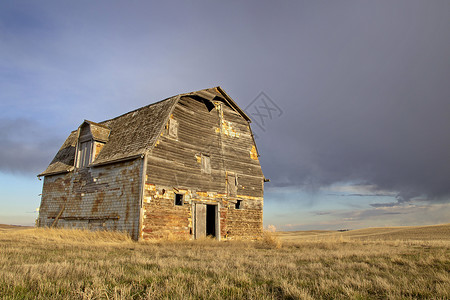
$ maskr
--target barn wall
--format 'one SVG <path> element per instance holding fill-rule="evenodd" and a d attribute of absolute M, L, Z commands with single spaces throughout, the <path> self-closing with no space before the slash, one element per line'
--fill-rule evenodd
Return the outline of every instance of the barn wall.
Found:
<path fill-rule="evenodd" d="M 221 222 L 220 229 L 222 238 L 245 237 L 258 237 L 262 231 L 263 176 L 247 122 L 229 107 L 220 102 L 215 102 L 215 107 L 210 112 L 202 100 L 182 97 L 170 117 L 177 125 L 176 136 L 170 126 L 171 121 L 167 123 L 167 128 L 148 157 L 144 196 L 142 237 L 147 238 L 160 237 L 173 235 L 182 238 L 193 238 L 193 203 L 218 204 Z M 228 196 L 227 179 L 229 174 L 237 175 L 238 181 L 236 195 L 232 197 Z M 202 169 L 202 154 L 210 157 L 211 171 L 209 175 Z M 184 194 L 183 206 L 174 205 L 175 192 Z M 243 209 L 235 209 L 236 200 L 243 200 Z"/>
<path fill-rule="evenodd" d="M 133 161 L 111 164 L 93 168 L 83 168 L 71 173 L 49 176 L 45 176 L 39 218 L 39 226 L 50 226 L 61 211 L 61 215 L 57 222 L 57 227 L 76 228 L 102 229 L 124 231 L 128 232 L 135 240 L 139 236 L 139 201 L 142 160 L 138 159 Z"/>
<path fill-rule="evenodd" d="M 235 174 L 237 177 L 237 193 L 236 197 L 229 197 L 226 221 L 226 230 L 228 238 L 243 237 L 251 237 L 261 235 L 263 227 L 263 192 L 264 178 L 249 126 L 246 120 L 238 113 L 226 105 L 222 105 L 219 109 L 221 116 L 221 130 L 224 165 L 228 174 Z M 242 201 L 241 209 L 235 209 L 235 204 L 238 199 Z"/>

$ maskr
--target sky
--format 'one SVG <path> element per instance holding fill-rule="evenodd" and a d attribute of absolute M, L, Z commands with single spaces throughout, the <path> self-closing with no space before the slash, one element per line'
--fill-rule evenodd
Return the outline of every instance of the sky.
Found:
<path fill-rule="evenodd" d="M 86 119 L 99 122 L 171 96 L 220 85 L 251 117 L 264 175 L 271 180 L 265 185 L 264 226 L 273 225 L 279 230 L 331 230 L 370 227 L 424 225 L 450 222 L 450 34 L 450 2 L 445 0 L 316 1 L 127 1 L 18 1 L 0 2 L 0 223 L 32 225 L 37 216 L 42 185 L 36 176 L 45 169 L 67 136 Z"/>

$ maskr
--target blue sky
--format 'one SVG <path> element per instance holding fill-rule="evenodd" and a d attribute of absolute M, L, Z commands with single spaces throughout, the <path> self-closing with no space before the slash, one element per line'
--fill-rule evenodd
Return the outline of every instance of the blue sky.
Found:
<path fill-rule="evenodd" d="M 450 126 L 450 60 L 447 55 L 450 51 L 450 3 L 446 1 L 406 1 L 305 1 L 272 3 L 268 1 L 227 2 L 203 1 L 178 2 L 124 1 L 38 1 L 5 1 L 0 4 L 0 223 L 33 225 L 39 203 L 42 184 L 36 177 L 48 164 L 71 130 L 76 129 L 84 119 L 101 121 L 173 95 L 219 85 L 252 117 L 264 173 L 272 181 L 265 186 L 264 225 L 272 224 L 282 230 L 361 228 L 371 226 L 420 225 L 450 222 L 450 139 L 447 130 Z M 272 101 L 273 115 L 262 119 L 253 113 L 262 103 L 258 96 L 262 91 Z"/>

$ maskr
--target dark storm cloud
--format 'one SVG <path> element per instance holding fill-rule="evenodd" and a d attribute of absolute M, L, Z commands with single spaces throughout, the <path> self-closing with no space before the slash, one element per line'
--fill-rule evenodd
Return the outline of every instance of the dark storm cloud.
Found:
<path fill-rule="evenodd" d="M 450 4 L 434 1 L 425 3 L 410 2 L 411 5 L 400 6 L 398 2 L 388 4 L 356 5 L 325 8 L 321 19 L 316 22 L 311 19 L 309 39 L 304 41 L 294 65 L 298 67 L 298 74 L 309 72 L 303 82 L 295 80 L 295 72 L 291 71 L 288 77 L 289 89 L 272 95 L 284 112 L 282 116 L 268 124 L 266 132 L 260 132 L 260 146 L 265 174 L 275 186 L 303 185 L 317 187 L 337 182 L 353 181 L 373 184 L 384 190 L 398 191 L 397 204 L 404 203 L 417 196 L 426 195 L 433 200 L 441 200 L 450 194 L 450 134 L 450 60 L 447 55 L 450 51 Z"/>
<path fill-rule="evenodd" d="M 56 150 L 62 143 L 60 139 L 52 137 L 49 130 L 45 128 L 36 122 L 24 119 L 0 119 L 0 172 L 19 173 L 29 175 L 36 175 L 44 170 L 54 155 Z"/>
<path fill-rule="evenodd" d="M 271 2 L 267 1 L 231 2 L 148 3 L 143 4 L 107 1 L 63 3 L 59 1 L 27 2 L 21 5 L 9 2 L 18 18 L 0 18 L 0 107 L 10 119 L 2 118 L 0 170 L 42 171 L 63 141 L 52 142 L 52 136 L 65 136 L 85 118 L 100 121 L 175 94 L 220 85 L 245 109 L 263 91 L 278 107 L 262 129 L 254 121 L 253 128 L 258 136 L 257 141 L 265 176 L 272 180 L 267 188 L 288 186 L 314 190 L 338 182 L 347 182 L 376 185 L 379 191 L 398 191 L 398 203 L 404 203 L 419 195 L 431 200 L 444 200 L 450 193 L 450 134 L 450 58 L 450 1 L 323 1 Z M 49 131 L 33 130 L 34 124 L 11 121 L 13 113 L 22 116 L 23 106 L 39 121 L 45 115 L 49 121 L 62 114 Z M 24 131 L 23 140 L 4 131 L 4 125 Z M 12 13 L 6 8 L 0 11 L 0 17 Z"/>

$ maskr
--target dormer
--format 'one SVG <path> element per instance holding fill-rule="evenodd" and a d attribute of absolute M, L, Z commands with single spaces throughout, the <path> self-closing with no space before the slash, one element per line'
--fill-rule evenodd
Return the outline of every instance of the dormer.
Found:
<path fill-rule="evenodd" d="M 96 158 L 105 144 L 108 140 L 110 132 L 109 128 L 103 125 L 99 124 L 86 120 L 78 127 L 78 138 L 75 165 L 76 168 L 82 168 L 87 166 L 91 164 Z"/>

